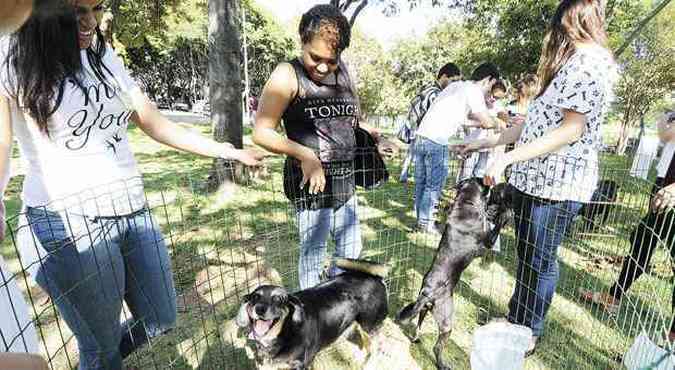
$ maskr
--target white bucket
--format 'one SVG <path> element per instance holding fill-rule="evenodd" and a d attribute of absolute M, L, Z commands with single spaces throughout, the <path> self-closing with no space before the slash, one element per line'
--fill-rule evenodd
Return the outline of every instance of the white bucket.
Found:
<path fill-rule="evenodd" d="M 655 370 L 671 370 L 675 368 L 675 355 L 656 345 L 644 331 L 636 339 L 628 351 L 623 358 L 623 363 L 626 368 L 630 370 L 642 370 L 646 369 Z"/>
<path fill-rule="evenodd" d="M 518 325 L 507 323 L 491 323 L 477 329 L 473 336 L 473 347 L 471 352 L 470 361 L 472 370 L 519 370 L 523 368 L 524 364 L 524 356 L 530 344 L 532 336 L 532 332 L 530 328 Z"/>

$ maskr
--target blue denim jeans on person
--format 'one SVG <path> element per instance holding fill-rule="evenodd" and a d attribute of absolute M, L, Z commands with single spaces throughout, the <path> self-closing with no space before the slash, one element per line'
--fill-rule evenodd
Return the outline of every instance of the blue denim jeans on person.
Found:
<path fill-rule="evenodd" d="M 433 228 L 434 210 L 439 200 L 448 175 L 449 155 L 448 146 L 436 143 L 424 137 L 417 136 L 415 147 L 415 160 L 416 164 L 415 171 L 415 205 L 417 221 L 418 226 L 422 228 Z"/>
<path fill-rule="evenodd" d="M 573 218 L 580 210 L 582 203 L 574 201 L 552 201 L 531 196 L 516 190 L 513 197 L 513 203 L 518 261 L 515 289 L 509 303 L 509 311 L 508 318 L 510 322 L 526 326 L 531 328 L 534 336 L 542 336 L 544 329 L 544 320 L 550 306 L 559 278 L 558 249 L 567 230 Z"/>
<path fill-rule="evenodd" d="M 122 369 L 122 359 L 151 338 L 167 331 L 174 327 L 176 319 L 176 297 L 168 253 L 158 226 L 147 209 L 125 216 L 96 218 L 63 212 L 53 212 L 40 208 L 27 208 L 27 218 L 34 234 L 48 254 L 42 261 L 35 280 L 49 295 L 65 321 L 76 337 L 80 353 L 79 369 Z M 123 299 L 127 304 L 131 317 L 121 326 L 120 319 Z"/>
<path fill-rule="evenodd" d="M 409 176 L 409 170 L 410 166 L 414 163 L 414 156 L 415 140 L 414 137 L 408 147 L 408 151 L 405 158 L 401 168 L 401 172 L 399 180 L 402 183 L 407 183 Z"/>
<path fill-rule="evenodd" d="M 362 244 L 357 211 L 357 198 L 355 194 L 343 205 L 337 209 L 329 208 L 323 208 L 315 210 L 302 210 L 297 212 L 297 217 L 300 240 L 299 279 L 301 289 L 313 287 L 319 283 L 322 268 L 326 255 L 328 236 L 332 236 L 335 243 L 335 257 L 358 258 L 362 248 Z M 328 277 L 332 277 L 342 271 L 331 264 Z"/>

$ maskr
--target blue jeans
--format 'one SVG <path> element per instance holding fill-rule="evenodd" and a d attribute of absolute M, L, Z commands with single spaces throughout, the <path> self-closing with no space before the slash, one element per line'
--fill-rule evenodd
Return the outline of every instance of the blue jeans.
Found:
<path fill-rule="evenodd" d="M 417 136 L 415 147 L 415 203 L 417 222 L 420 227 L 429 227 L 433 226 L 434 210 L 440 198 L 448 174 L 449 158 L 448 146 L 439 144 L 423 137 Z"/>
<path fill-rule="evenodd" d="M 407 154 L 402 165 L 399 181 L 403 183 L 406 183 L 409 177 L 409 167 L 414 163 L 414 157 L 415 139 L 413 139 L 409 145 Z"/>
<path fill-rule="evenodd" d="M 335 245 L 335 257 L 359 258 L 362 247 L 361 236 L 360 232 L 356 196 L 352 196 L 344 205 L 336 209 L 330 208 L 324 208 L 313 210 L 308 209 L 297 212 L 297 217 L 300 240 L 299 279 L 301 290 L 312 287 L 320 283 L 320 274 L 326 254 L 328 235 L 332 235 Z M 339 274 L 341 270 L 331 264 L 329 272 L 329 278 Z"/>
<path fill-rule="evenodd" d="M 27 217 L 32 231 L 48 254 L 42 261 L 36 277 L 38 283 L 49 295 L 65 321 L 76 337 L 80 353 L 79 369 L 122 369 L 122 359 L 151 338 L 172 329 L 176 320 L 176 297 L 168 253 L 158 226 L 147 209 L 125 216 L 98 218 L 62 212 L 56 213 L 40 208 L 28 208 Z M 123 299 L 127 304 L 131 317 L 120 326 L 120 317 Z"/>
<path fill-rule="evenodd" d="M 558 249 L 570 223 L 581 207 L 583 203 L 572 201 L 552 201 L 531 196 L 515 190 L 513 198 L 515 228 L 517 243 L 518 264 L 517 268 L 515 289 L 509 303 L 508 321 L 532 328 L 534 336 L 542 336 L 544 329 L 544 320 L 550 306 L 559 278 Z"/>
<path fill-rule="evenodd" d="M 474 152 L 467 158 L 463 161 L 462 165 L 457 181 L 459 182 L 466 179 L 471 178 L 483 178 L 487 169 L 487 164 L 490 157 L 490 152 Z"/>

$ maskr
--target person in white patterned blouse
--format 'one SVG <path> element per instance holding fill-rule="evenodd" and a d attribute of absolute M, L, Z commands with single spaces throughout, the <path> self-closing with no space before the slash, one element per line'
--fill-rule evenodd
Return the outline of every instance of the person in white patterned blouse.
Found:
<path fill-rule="evenodd" d="M 559 273 L 557 250 L 571 221 L 584 203 L 590 200 L 598 182 L 598 152 L 601 142 L 600 126 L 604 121 L 617 75 L 617 67 L 607 46 L 603 1 L 562 0 L 551 21 L 540 60 L 538 73 L 541 83 L 541 90 L 528 109 L 525 123 L 505 131 L 499 138 L 466 143 L 457 149 L 464 153 L 484 148 L 516 142 L 515 149 L 495 159 L 486 171 L 484 181 L 488 186 L 499 182 L 507 166 L 513 165 L 508 181 L 514 188 L 513 204 L 515 215 L 518 261 L 515 289 L 509 304 L 508 321 L 532 328 L 534 336 L 527 354 L 533 353 L 538 340 L 544 333 L 544 320 L 556 289 Z"/>

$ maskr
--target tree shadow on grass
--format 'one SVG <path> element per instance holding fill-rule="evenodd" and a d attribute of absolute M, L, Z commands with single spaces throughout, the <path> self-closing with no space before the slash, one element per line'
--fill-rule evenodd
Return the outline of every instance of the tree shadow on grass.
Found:
<path fill-rule="evenodd" d="M 246 205 L 235 204 L 230 208 L 216 212 L 206 212 L 200 204 L 194 205 L 185 214 L 192 228 L 211 221 L 223 235 L 209 243 L 228 244 L 220 247 L 224 253 L 235 251 L 248 252 L 251 256 L 252 263 L 263 263 L 282 273 L 283 286 L 297 287 L 297 272 L 298 243 L 292 208 L 272 185 L 265 184 L 264 193 L 272 195 L 272 199 L 262 199 Z M 421 279 L 431 263 L 435 250 L 434 241 L 419 235 L 414 235 L 399 226 L 414 223 L 414 218 L 409 216 L 411 197 L 397 184 L 390 182 L 380 189 L 358 193 L 363 199 L 363 209 L 369 210 L 362 218 L 363 227 L 369 230 L 369 235 L 364 237 L 364 255 L 380 262 L 388 262 L 393 265 L 392 275 L 388 281 L 390 292 L 390 310 L 393 314 L 416 295 Z M 243 351 L 228 340 L 214 340 L 203 353 L 199 368 L 209 368 L 220 363 L 222 357 L 232 353 L 236 363 L 241 360 L 242 369 L 251 365 Z M 586 351 L 579 351 L 579 361 L 592 358 L 594 363 L 602 363 L 602 359 L 594 360 L 598 356 L 603 357 L 602 348 L 595 350 L 591 342 L 581 337 L 565 323 L 554 323 L 554 333 L 564 333 L 565 338 L 572 337 L 572 343 Z M 240 301 L 238 297 L 253 288 L 260 280 L 251 275 L 242 278 L 226 315 L 222 315 L 222 320 L 231 319 Z M 515 249 L 507 247 L 514 242 L 505 236 L 505 252 L 497 260 L 512 277 L 515 270 Z M 567 347 L 555 349 L 549 356 L 546 351 L 544 339 L 541 356 L 553 368 L 558 368 L 560 356 L 571 356 Z M 477 307 L 500 307 L 498 303 L 474 292 L 467 297 Z M 207 264 L 219 268 L 226 266 L 233 269 L 241 268 L 248 263 L 234 261 L 224 264 L 207 258 Z M 434 339 L 428 343 L 423 342 L 421 353 L 423 363 L 431 363 L 433 356 L 430 350 Z M 166 187 L 174 179 L 158 177 L 152 188 Z M 448 353 L 466 358 L 466 353 L 454 342 Z M 197 277 L 185 282 L 185 286 L 197 285 Z M 233 278 L 226 273 L 221 273 L 221 278 Z M 472 279 L 472 273 L 468 272 L 465 279 Z M 410 278 L 411 269 L 417 280 Z M 563 291 L 569 290 L 563 281 Z M 462 292 L 467 290 L 462 283 Z M 567 283 L 574 287 L 574 281 Z M 590 351 L 601 354 L 586 353 Z M 394 220 L 398 226 L 393 226 Z"/>

